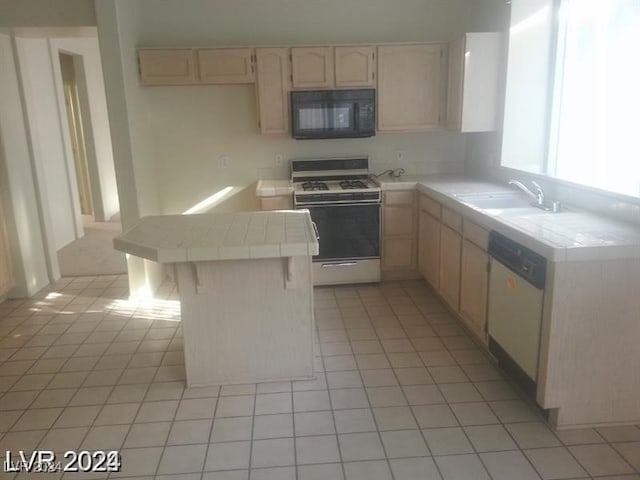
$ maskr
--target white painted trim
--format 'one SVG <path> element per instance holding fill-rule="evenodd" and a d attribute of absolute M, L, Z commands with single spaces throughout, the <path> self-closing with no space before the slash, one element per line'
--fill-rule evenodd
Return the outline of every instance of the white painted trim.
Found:
<path fill-rule="evenodd" d="M 35 199 L 40 227 L 42 244 L 45 258 L 47 275 L 50 283 L 61 277 L 55 242 L 55 237 L 51 214 L 48 201 L 47 188 L 45 178 L 46 174 L 43 167 L 43 154 L 40 150 L 38 143 L 34 141 L 34 134 L 37 127 L 35 123 L 29 120 L 31 114 L 35 114 L 35 109 L 30 96 L 29 86 L 24 81 L 28 77 L 26 61 L 20 63 L 20 57 L 26 58 L 26 52 L 20 53 L 22 48 L 13 32 L 10 36 L 12 45 L 14 60 L 16 67 L 18 86 L 20 92 L 25 131 L 31 166 L 32 179 L 35 192 Z M 37 290 L 33 291 L 29 290 L 29 295 L 35 294 Z"/>

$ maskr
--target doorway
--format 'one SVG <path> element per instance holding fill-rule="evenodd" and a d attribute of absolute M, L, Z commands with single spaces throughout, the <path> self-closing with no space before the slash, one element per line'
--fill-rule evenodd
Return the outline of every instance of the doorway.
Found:
<path fill-rule="evenodd" d="M 79 208 L 82 219 L 83 235 L 57 251 L 61 276 L 105 275 L 127 273 L 125 255 L 112 249 L 113 238 L 122 232 L 118 214 L 97 222 L 99 206 L 95 206 L 91 180 L 91 173 L 87 151 L 87 141 L 91 140 L 92 131 L 85 132 L 83 125 L 83 114 L 90 112 L 82 110 L 85 103 L 81 102 L 81 89 L 80 84 L 83 80 L 84 71 L 81 57 L 60 51 L 58 53 L 71 150 L 74 166 Z"/>
<path fill-rule="evenodd" d="M 74 59 L 72 55 L 63 53 L 59 53 L 59 57 L 63 82 L 64 96 L 72 150 L 75 168 L 81 213 L 84 216 L 89 216 L 93 217 L 94 213 L 92 195 L 87 162 L 84 133 L 82 125 L 82 114 L 79 100 L 77 79 L 74 64 Z"/>

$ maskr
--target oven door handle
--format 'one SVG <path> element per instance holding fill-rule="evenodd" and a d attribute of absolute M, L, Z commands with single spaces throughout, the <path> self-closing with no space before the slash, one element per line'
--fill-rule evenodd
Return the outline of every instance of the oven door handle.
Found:
<path fill-rule="evenodd" d="M 315 233 L 316 240 L 320 240 L 320 236 L 319 233 L 316 223 L 312 221 L 312 225 Z"/>
<path fill-rule="evenodd" d="M 322 264 L 322 268 L 339 267 L 344 267 L 357 265 L 357 262 L 338 262 L 334 263 L 324 263 Z"/>

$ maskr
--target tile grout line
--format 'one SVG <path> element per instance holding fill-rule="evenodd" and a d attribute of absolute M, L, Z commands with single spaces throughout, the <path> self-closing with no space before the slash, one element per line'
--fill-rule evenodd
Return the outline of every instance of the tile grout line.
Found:
<path fill-rule="evenodd" d="M 319 330 L 318 333 L 318 347 L 320 351 L 321 355 L 321 359 L 323 367 L 323 374 L 325 378 L 326 387 L 330 410 L 331 415 L 335 433 L 335 437 L 337 446 L 338 453 L 340 460 L 340 466 L 342 474 L 343 479 L 346 479 L 346 475 L 345 464 L 340 444 L 338 431 L 337 424 L 335 417 L 333 405 L 333 401 L 330 394 L 330 388 L 326 370 L 325 360 L 324 355 L 322 352 L 322 343 L 320 340 Z M 335 293 L 331 294 L 337 303 L 337 299 L 335 297 Z M 317 330 L 317 324 L 316 327 Z"/>

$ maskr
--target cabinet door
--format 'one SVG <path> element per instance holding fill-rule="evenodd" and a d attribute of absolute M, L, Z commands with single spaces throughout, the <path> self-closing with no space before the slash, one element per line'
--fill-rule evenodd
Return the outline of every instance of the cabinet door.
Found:
<path fill-rule="evenodd" d="M 139 50 L 138 55 L 140 79 L 141 84 L 146 85 L 176 85 L 193 84 L 197 83 L 196 64 L 193 49 L 181 49 L 159 50 L 151 49 L 153 50 Z"/>
<path fill-rule="evenodd" d="M 462 245 L 461 278 L 460 297 L 460 312 L 470 328 L 484 341 L 485 335 L 488 283 L 488 275 L 487 268 L 489 260 L 488 253 L 472 243 L 465 239 Z"/>
<path fill-rule="evenodd" d="M 378 47 L 378 86 L 377 90 L 378 100 L 378 131 L 413 131 L 430 130 L 440 128 L 442 46 L 438 44 L 418 44 L 416 45 L 388 45 Z"/>
<path fill-rule="evenodd" d="M 411 272 L 415 275 L 417 254 L 416 249 L 416 202 L 415 191 L 390 191 L 383 194 L 383 219 L 382 264 L 382 271 L 391 272 L 396 276 Z"/>
<path fill-rule="evenodd" d="M 384 235 L 412 235 L 414 231 L 414 211 L 413 206 L 394 206 L 384 205 Z"/>
<path fill-rule="evenodd" d="M 10 254 L 4 214 L 2 205 L 0 202 L 0 298 L 15 286 L 12 269 L 11 259 Z"/>
<path fill-rule="evenodd" d="M 441 225 L 441 241 L 439 275 L 439 282 L 440 292 L 451 308 L 458 311 L 459 306 L 460 280 L 461 256 L 461 235 L 446 225 Z"/>
<path fill-rule="evenodd" d="M 400 236 L 398 237 L 385 237 L 383 242 L 382 265 L 382 270 L 410 270 L 415 269 L 414 238 L 410 236 Z"/>
<path fill-rule="evenodd" d="M 289 128 L 289 102 L 288 98 L 289 86 L 289 75 L 288 48 L 257 48 L 256 53 L 257 86 L 259 125 L 262 134 L 269 135 L 286 135 Z"/>
<path fill-rule="evenodd" d="M 358 87 L 375 86 L 375 73 L 374 50 L 374 46 L 346 47 L 348 46 L 341 47 L 339 46 L 334 49 L 335 57 L 335 87 Z"/>
<path fill-rule="evenodd" d="M 421 209 L 419 220 L 419 261 L 420 271 L 427 281 L 436 289 L 439 287 L 440 238 L 441 223 L 435 218 L 425 211 Z"/>
<path fill-rule="evenodd" d="M 496 32 L 477 32 L 467 34 L 449 45 L 447 112 L 446 125 L 447 129 L 465 132 L 473 132 L 494 131 L 497 127 L 498 116 L 501 54 L 501 34 Z"/>
<path fill-rule="evenodd" d="M 299 47 L 291 49 L 292 79 L 293 88 L 328 88 L 334 85 L 333 51 L 332 47 Z"/>
<path fill-rule="evenodd" d="M 255 78 L 253 60 L 253 49 L 249 48 L 219 48 L 215 49 L 201 49 L 197 51 L 198 64 L 199 68 L 199 76 L 201 83 L 218 84 L 238 84 L 255 83 Z"/>

